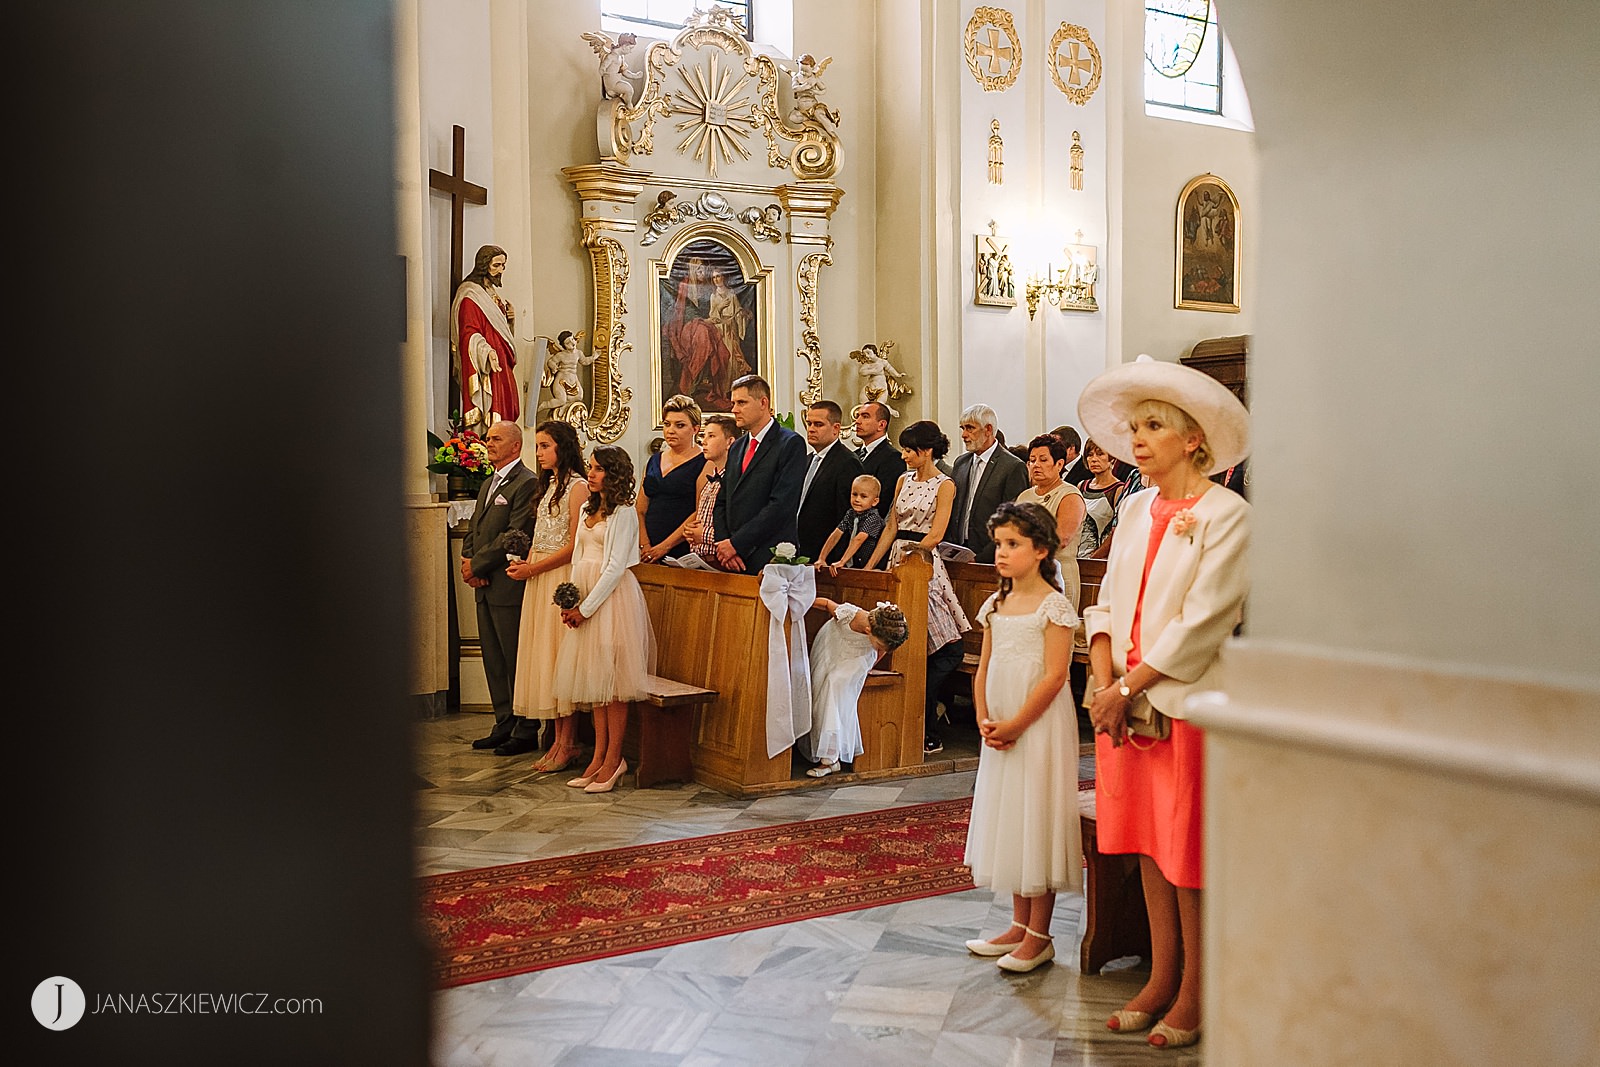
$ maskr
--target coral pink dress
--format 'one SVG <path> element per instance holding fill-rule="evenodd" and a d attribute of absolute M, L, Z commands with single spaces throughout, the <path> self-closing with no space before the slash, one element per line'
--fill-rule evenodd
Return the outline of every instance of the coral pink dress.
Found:
<path fill-rule="evenodd" d="M 1096 783 L 1097 847 L 1102 854 L 1141 854 L 1151 856 L 1169 882 L 1178 887 L 1202 888 L 1202 829 L 1204 805 L 1203 731 L 1184 720 L 1173 718 L 1170 736 L 1163 742 L 1136 736 L 1120 747 L 1113 747 L 1108 734 L 1096 735 Z M 1200 497 L 1166 501 L 1157 496 L 1151 503 L 1151 528 L 1132 633 L 1133 648 L 1126 655 L 1129 671 L 1142 661 L 1140 623 L 1146 583 L 1174 516 L 1183 509 L 1192 508 Z"/>

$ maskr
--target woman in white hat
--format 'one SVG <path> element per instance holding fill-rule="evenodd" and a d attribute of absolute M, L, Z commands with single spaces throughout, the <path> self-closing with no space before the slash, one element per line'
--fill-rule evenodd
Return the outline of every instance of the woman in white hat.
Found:
<path fill-rule="evenodd" d="M 1079 418 L 1087 433 L 1113 457 L 1137 465 L 1146 488 L 1123 499 L 1098 601 L 1083 613 L 1095 686 L 1089 714 L 1096 731 L 1097 841 L 1101 853 L 1139 855 L 1152 941 L 1150 977 L 1143 989 L 1106 1023 L 1118 1033 L 1153 1028 L 1148 1040 L 1153 1047 L 1177 1048 L 1200 1039 L 1203 734 L 1185 721 L 1184 700 L 1190 693 L 1220 687 L 1218 652 L 1240 620 L 1248 582 L 1245 560 L 1251 509 L 1241 496 L 1209 480 L 1209 471 L 1234 465 L 1248 453 L 1248 416 L 1243 406 L 1225 386 L 1201 372 L 1176 364 L 1142 360 L 1106 371 L 1087 386 L 1079 400 Z M 1154 721 L 1166 715 L 1169 731 L 1162 739 L 1132 730 L 1135 719 Z"/>

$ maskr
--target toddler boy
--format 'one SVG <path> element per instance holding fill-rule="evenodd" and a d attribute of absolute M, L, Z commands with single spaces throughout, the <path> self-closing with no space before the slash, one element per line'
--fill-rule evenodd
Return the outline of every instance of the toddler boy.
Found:
<path fill-rule="evenodd" d="M 853 480 L 850 494 L 851 508 L 831 533 L 819 553 L 815 566 L 820 570 L 825 568 L 835 577 L 841 567 L 865 567 L 884 528 L 884 521 L 877 508 L 882 487 L 875 476 L 863 474 Z M 827 563 L 828 556 L 843 539 L 846 544 L 838 559 L 831 564 Z"/>

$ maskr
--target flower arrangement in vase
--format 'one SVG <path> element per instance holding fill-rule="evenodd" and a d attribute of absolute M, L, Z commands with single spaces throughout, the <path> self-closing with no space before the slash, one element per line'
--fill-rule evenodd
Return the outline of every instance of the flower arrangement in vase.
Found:
<path fill-rule="evenodd" d="M 450 498 L 474 498 L 487 477 L 494 472 L 488 457 L 487 445 L 477 433 L 465 427 L 458 419 L 451 422 L 451 435 L 446 441 L 430 430 L 427 435 L 431 458 L 426 468 L 429 472 L 447 475 Z"/>

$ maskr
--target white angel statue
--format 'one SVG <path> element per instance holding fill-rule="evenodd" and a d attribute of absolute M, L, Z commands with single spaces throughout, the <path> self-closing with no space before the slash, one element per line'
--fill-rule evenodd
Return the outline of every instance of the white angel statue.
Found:
<path fill-rule="evenodd" d="M 861 380 L 858 403 L 876 402 L 884 405 L 892 417 L 899 417 L 900 413 L 890 405 L 889 401 L 912 393 L 911 387 L 905 383 L 905 375 L 891 364 L 885 354 L 880 354 L 877 344 L 863 344 L 862 349 L 850 352 L 850 358 L 860 365 L 859 373 Z M 891 341 L 884 344 L 884 350 L 893 349 L 895 342 Z"/>
<path fill-rule="evenodd" d="M 624 31 L 614 40 L 604 32 L 585 32 L 581 35 L 598 57 L 603 99 L 620 99 L 626 107 L 633 107 L 634 87 L 632 79 L 639 77 L 642 72 L 631 70 L 627 65 L 627 57 L 638 41 L 634 33 Z"/>
<path fill-rule="evenodd" d="M 580 366 L 591 366 L 595 360 L 595 353 L 582 353 L 580 346 L 586 332 L 561 331 L 557 338 L 542 337 L 547 343 L 547 354 L 540 383 L 541 387 L 550 389 L 551 397 L 538 406 L 538 414 L 558 411 L 584 398 L 578 371 Z"/>
<path fill-rule="evenodd" d="M 827 90 L 821 79 L 822 74 L 833 60 L 831 56 L 820 61 L 808 53 L 800 56 L 793 68 L 789 68 L 793 105 L 788 120 L 791 125 L 800 126 L 808 119 L 816 123 L 830 134 L 836 134 L 840 113 L 824 104 L 819 97 Z"/>

